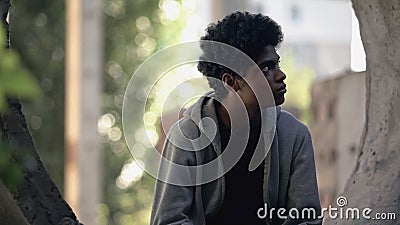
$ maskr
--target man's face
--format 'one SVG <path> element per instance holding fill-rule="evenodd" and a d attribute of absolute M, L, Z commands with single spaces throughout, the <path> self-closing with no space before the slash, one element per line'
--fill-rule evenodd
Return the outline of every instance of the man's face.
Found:
<path fill-rule="evenodd" d="M 264 48 L 259 56 L 256 61 L 256 63 L 262 72 L 262 75 L 260 73 L 248 73 L 245 80 L 252 84 L 250 85 L 243 81 L 242 82 L 241 87 L 237 93 L 240 95 L 242 100 L 246 106 L 247 110 L 253 110 L 259 107 L 259 103 L 254 93 L 255 91 L 259 97 L 259 101 L 263 102 L 263 98 L 267 99 L 268 102 L 268 89 L 265 79 L 267 80 L 270 87 L 275 101 L 275 105 L 280 105 L 285 101 L 284 95 L 286 92 L 286 85 L 283 81 L 286 79 L 286 75 L 282 72 L 279 66 L 279 60 L 280 58 L 275 49 L 272 45 L 269 45 Z"/>
<path fill-rule="evenodd" d="M 286 85 L 283 81 L 286 79 L 286 75 L 281 71 L 279 64 L 280 57 L 277 53 L 274 47 L 268 44 L 263 50 L 258 59 L 256 63 L 260 68 L 263 73 L 269 84 L 274 97 L 275 103 L 276 105 L 280 105 L 285 101 L 284 95 L 286 92 Z"/>

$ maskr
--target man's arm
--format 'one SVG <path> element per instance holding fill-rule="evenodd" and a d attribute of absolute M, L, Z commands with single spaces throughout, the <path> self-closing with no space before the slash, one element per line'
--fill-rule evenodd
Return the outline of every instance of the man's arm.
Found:
<path fill-rule="evenodd" d="M 156 184 L 154 200 L 152 209 L 151 220 L 151 225 L 172 224 L 195 224 L 192 220 L 190 214 L 193 201 L 194 190 L 194 186 L 180 186 L 169 184 L 159 180 L 157 180 Z M 193 152 L 187 151 L 177 148 L 174 144 L 170 142 L 170 135 L 166 140 L 163 150 L 163 158 L 180 165 L 193 165 L 195 162 L 195 157 Z M 161 164 L 159 174 L 163 174 L 167 180 L 171 176 L 176 176 L 172 168 L 167 165 Z"/>
<path fill-rule="evenodd" d="M 286 225 L 292 224 L 301 225 L 322 224 L 322 219 L 318 218 L 307 218 L 310 213 L 311 209 L 315 210 L 316 216 L 319 216 L 321 212 L 320 200 L 319 199 L 316 175 L 314 154 L 311 137 L 308 130 L 305 126 L 299 134 L 294 145 L 296 154 L 292 162 L 291 169 L 291 173 L 289 182 L 288 195 L 287 209 L 296 208 L 300 216 L 304 213 L 305 218 L 293 219 L 288 217 L 283 224 Z M 310 210 L 304 210 L 309 208 Z"/>

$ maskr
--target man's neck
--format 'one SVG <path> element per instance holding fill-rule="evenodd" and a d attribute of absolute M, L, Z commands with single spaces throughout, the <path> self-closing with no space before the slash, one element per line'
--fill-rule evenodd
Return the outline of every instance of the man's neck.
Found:
<path fill-rule="evenodd" d="M 247 113 L 250 125 L 250 132 L 251 134 L 255 134 L 260 132 L 261 122 L 261 114 L 259 110 L 256 110 L 251 113 L 250 114 L 248 109 Z M 220 118 L 222 123 L 225 127 L 230 128 L 231 126 L 231 118 L 226 108 L 221 103 L 217 102 L 216 107 L 216 113 L 218 114 L 218 118 Z M 226 105 L 229 103 L 224 102 L 224 105 Z M 246 119 L 248 118 L 244 118 L 242 119 Z"/>
<path fill-rule="evenodd" d="M 216 105 L 216 112 L 218 116 L 218 118 L 220 118 L 222 123 L 225 127 L 230 128 L 231 126 L 230 121 L 230 117 L 228 112 L 224 106 L 221 103 L 217 102 Z"/>

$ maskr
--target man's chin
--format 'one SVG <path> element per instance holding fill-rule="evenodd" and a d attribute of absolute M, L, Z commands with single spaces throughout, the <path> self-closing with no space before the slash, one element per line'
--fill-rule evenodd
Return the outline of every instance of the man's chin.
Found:
<path fill-rule="evenodd" d="M 282 96 L 280 96 L 276 98 L 275 99 L 275 105 L 278 106 L 283 104 L 285 100 L 285 98 L 282 94 Z"/>

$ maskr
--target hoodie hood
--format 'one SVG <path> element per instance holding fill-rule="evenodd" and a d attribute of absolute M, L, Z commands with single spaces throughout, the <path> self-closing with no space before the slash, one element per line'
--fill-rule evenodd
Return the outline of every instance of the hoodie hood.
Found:
<path fill-rule="evenodd" d="M 204 133 L 211 141 L 218 155 L 221 153 L 220 140 L 219 129 L 215 107 L 215 101 L 217 101 L 214 90 L 206 93 L 202 96 L 190 107 L 184 112 L 183 116 L 193 121 L 199 128 L 200 132 Z M 264 141 L 269 147 L 272 143 L 273 139 L 275 135 L 276 127 L 276 123 L 281 110 L 281 106 L 267 108 L 262 110 L 262 117 L 263 137 Z M 208 117 L 215 121 L 213 124 L 201 119 Z M 254 162 L 252 168 L 258 166 L 261 161 L 257 161 L 259 162 Z M 268 152 L 258 153 L 267 155 Z M 261 158 L 259 154 L 257 158 Z M 213 132 L 213 130 L 216 131 L 218 132 Z"/>
<path fill-rule="evenodd" d="M 183 116 L 190 119 L 198 126 L 202 117 L 202 110 L 203 106 L 207 101 L 208 100 L 214 96 L 214 92 L 207 92 L 202 96 L 191 106 L 184 112 Z M 214 112 L 215 114 L 215 109 Z"/>
<path fill-rule="evenodd" d="M 201 96 L 198 101 L 197 101 L 184 112 L 183 116 L 192 120 L 197 125 L 199 125 L 201 119 L 204 117 L 204 113 L 202 113 L 202 110 L 206 104 L 214 106 L 214 101 L 216 101 L 215 97 L 215 93 L 214 91 L 210 91 Z M 218 118 L 216 116 L 215 108 L 211 109 L 207 109 L 208 112 L 212 114 L 207 116 L 212 116 L 213 120 L 214 119 Z M 277 119 L 281 111 L 281 107 L 279 106 L 275 106 L 277 107 L 272 107 L 268 109 L 275 109 L 276 113 L 276 117 Z"/>

